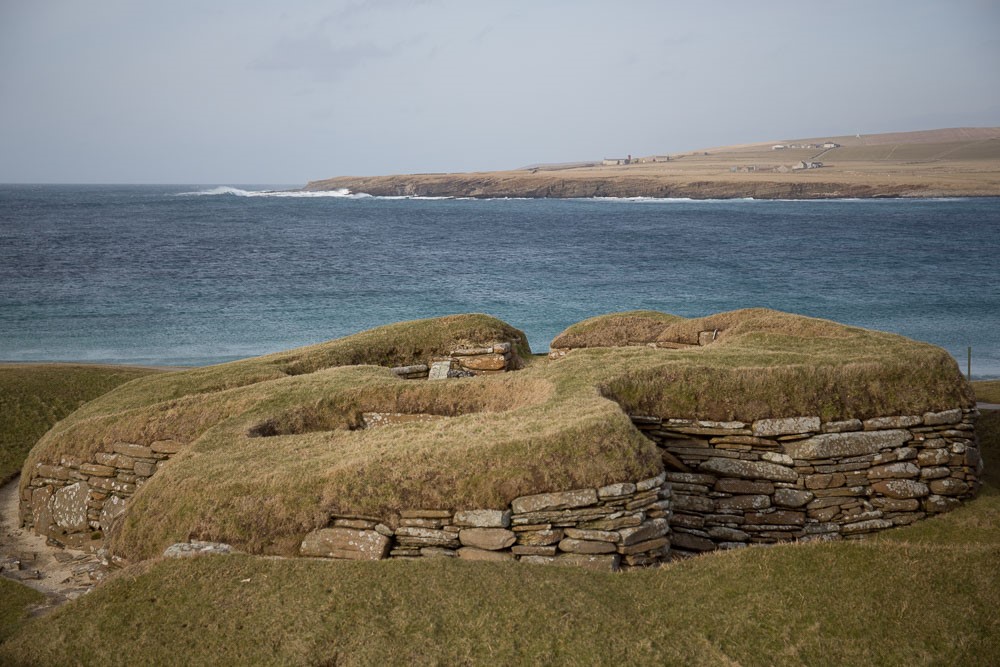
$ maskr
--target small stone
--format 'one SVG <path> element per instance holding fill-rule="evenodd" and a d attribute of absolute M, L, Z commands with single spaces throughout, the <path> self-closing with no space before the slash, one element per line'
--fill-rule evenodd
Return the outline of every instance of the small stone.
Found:
<path fill-rule="evenodd" d="M 656 518 L 636 527 L 624 528 L 618 531 L 622 545 L 627 546 L 652 539 L 658 538 L 670 532 L 670 526 L 668 520 L 664 518 Z"/>
<path fill-rule="evenodd" d="M 569 491 L 539 494 L 519 497 L 512 501 L 511 506 L 515 514 L 577 508 L 596 504 L 598 500 L 596 489 L 581 489 Z"/>
<path fill-rule="evenodd" d="M 664 547 L 669 546 L 670 542 L 668 538 L 663 536 L 656 538 L 633 544 L 625 546 L 618 547 L 618 552 L 624 555 L 631 555 L 658 550 Z"/>
<path fill-rule="evenodd" d="M 814 474 L 806 476 L 805 481 L 805 485 L 807 489 L 823 489 L 840 487 L 845 484 L 846 479 L 844 473 L 822 473 L 820 474 Z"/>
<path fill-rule="evenodd" d="M 765 525 L 800 526 L 804 524 L 805 520 L 805 513 L 787 510 L 779 510 L 770 512 L 750 512 L 745 515 L 746 525 Z"/>
<path fill-rule="evenodd" d="M 752 435 L 762 437 L 816 432 L 820 430 L 821 423 L 819 417 L 798 417 L 771 419 L 763 419 L 752 422 Z"/>
<path fill-rule="evenodd" d="M 672 547 L 685 550 L 702 552 L 715 550 L 717 545 L 710 539 L 684 532 L 675 532 L 672 534 L 671 541 Z"/>
<path fill-rule="evenodd" d="M 162 440 L 151 443 L 150 447 L 151 451 L 158 454 L 164 454 L 171 455 L 179 452 L 182 447 L 180 442 L 173 440 Z"/>
<path fill-rule="evenodd" d="M 699 513 L 711 512 L 715 510 L 715 501 L 711 498 L 699 495 L 692 495 L 676 494 L 673 499 L 673 506 L 675 510 Z"/>
<path fill-rule="evenodd" d="M 871 519 L 847 524 L 841 526 L 841 531 L 842 535 L 862 534 L 893 527 L 893 522 L 885 519 Z"/>
<path fill-rule="evenodd" d="M 938 466 L 949 463 L 950 453 L 946 448 L 932 448 L 920 451 L 917 457 L 918 464 L 922 466 Z"/>
<path fill-rule="evenodd" d="M 727 527 L 718 526 L 709 528 L 707 532 L 711 538 L 718 541 L 741 542 L 745 542 L 749 541 L 749 534 L 743 531 Z"/>
<path fill-rule="evenodd" d="M 959 499 L 954 497 L 947 497 L 939 495 L 931 495 L 923 500 L 923 510 L 929 513 L 939 513 L 951 511 L 960 505 Z"/>
<path fill-rule="evenodd" d="M 84 463 L 79 466 L 80 472 L 86 475 L 101 477 L 113 477 L 117 474 L 117 470 L 114 467 L 105 465 L 89 463 Z"/>
<path fill-rule="evenodd" d="M 603 541 L 613 543 L 617 543 L 621 541 L 622 537 L 618 532 L 601 530 L 591 530 L 567 527 L 565 530 L 566 537 L 579 540 Z"/>
<path fill-rule="evenodd" d="M 117 442 L 112 446 L 112 450 L 116 453 L 134 458 L 153 458 L 153 453 L 152 448 L 131 443 Z"/>
<path fill-rule="evenodd" d="M 931 466 L 920 469 L 920 480 L 942 479 L 950 476 L 952 470 L 948 467 L 942 466 Z"/>
<path fill-rule="evenodd" d="M 743 495 L 758 495 L 756 494 L 771 495 L 774 491 L 774 486 L 772 482 L 766 481 L 756 481 L 728 478 L 722 478 L 715 483 L 714 490 L 719 492 Z"/>
<path fill-rule="evenodd" d="M 886 512 L 911 512 L 920 509 L 920 501 L 916 499 L 903 499 L 881 498 L 871 498 L 871 503 L 875 506 Z"/>

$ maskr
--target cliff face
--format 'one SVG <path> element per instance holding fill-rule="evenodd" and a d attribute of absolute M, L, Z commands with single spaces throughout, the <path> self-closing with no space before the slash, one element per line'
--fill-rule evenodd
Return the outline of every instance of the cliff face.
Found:
<path fill-rule="evenodd" d="M 488 173 L 377 176 L 373 177 L 346 177 L 310 182 L 304 189 L 308 191 L 325 191 L 341 189 L 378 196 L 439 196 L 489 198 L 517 197 L 539 198 L 643 197 L 708 199 L 719 198 L 800 199 L 856 197 L 860 198 L 916 196 L 965 196 L 988 195 L 992 193 L 971 191 L 950 192 L 921 183 L 878 184 L 841 182 L 834 180 L 760 180 L 756 181 L 720 180 L 687 181 L 674 178 L 648 176 L 574 177 L 524 172 Z"/>

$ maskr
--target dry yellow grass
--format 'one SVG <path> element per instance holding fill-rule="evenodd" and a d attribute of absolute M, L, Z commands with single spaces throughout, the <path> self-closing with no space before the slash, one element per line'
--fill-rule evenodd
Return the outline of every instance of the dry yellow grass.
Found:
<path fill-rule="evenodd" d="M 758 308 L 691 320 L 647 312 L 595 319 L 582 328 L 590 336 L 630 339 L 630 325 L 637 323 L 644 336 L 696 342 L 699 331 L 719 331 L 716 341 L 705 347 L 677 350 L 630 347 L 580 349 L 559 360 L 536 360 L 517 373 L 435 382 L 400 381 L 385 367 L 337 364 L 375 363 L 404 364 L 427 360 L 420 355 L 446 352 L 453 344 L 519 337 L 521 332 L 482 314 L 398 324 L 302 350 L 144 379 L 92 402 L 52 429 L 32 452 L 25 466 L 73 455 L 86 459 L 120 441 L 147 445 L 158 440 L 176 440 L 183 450 L 137 492 L 110 546 L 118 554 L 134 560 L 152 557 L 172 542 L 193 538 L 228 542 L 255 553 L 292 554 L 306 532 L 326 524 L 331 513 L 362 513 L 394 523 L 396 511 L 409 508 L 446 509 L 502 508 L 516 496 L 641 479 L 655 475 L 661 466 L 655 447 L 634 428 L 626 413 L 748 421 L 764 417 L 817 414 L 826 419 L 912 413 L 972 404 L 971 394 L 954 361 L 943 350 L 896 336 Z M 358 429 L 363 411 L 436 414 L 448 419 L 369 430 Z"/>

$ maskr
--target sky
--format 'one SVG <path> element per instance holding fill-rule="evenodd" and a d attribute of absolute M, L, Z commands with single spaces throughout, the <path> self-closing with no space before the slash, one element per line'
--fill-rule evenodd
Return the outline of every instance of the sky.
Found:
<path fill-rule="evenodd" d="M 967 126 L 1000 126 L 1000 3 L 995 0 L 912 0 L 723 2 L 390 0 L 162 1 L 0 0 L 0 183 L 60 183 L 298 184 L 332 176 L 509 169 L 534 164 L 665 153 L 747 142 Z"/>

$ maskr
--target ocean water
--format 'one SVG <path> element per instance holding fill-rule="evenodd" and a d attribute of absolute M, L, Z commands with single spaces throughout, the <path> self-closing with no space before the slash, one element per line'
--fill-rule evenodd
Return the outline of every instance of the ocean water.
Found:
<path fill-rule="evenodd" d="M 973 377 L 1000 377 L 1000 198 L 938 200 L 716 201 L 626 199 L 556 200 L 496 200 L 381 198 L 335 193 L 300 195 L 267 192 L 265 187 L 0 185 L 0 361 L 78 361 L 201 366 L 324 341 L 390 322 L 464 312 L 486 312 L 525 330 L 534 351 L 545 351 L 553 337 L 569 324 L 597 314 L 643 307 L 691 317 L 744 307 L 763 306 L 898 333 L 945 347 L 966 367 L 967 347 L 973 347 Z"/>

